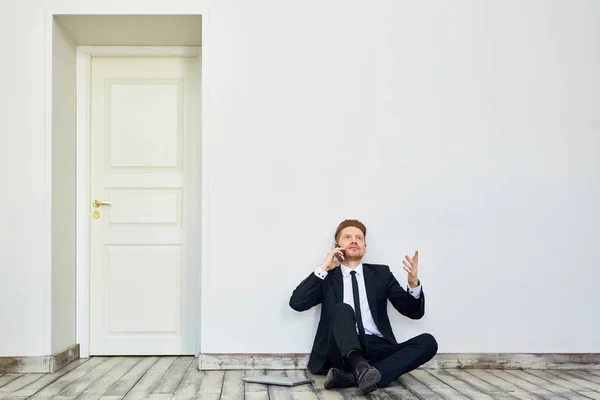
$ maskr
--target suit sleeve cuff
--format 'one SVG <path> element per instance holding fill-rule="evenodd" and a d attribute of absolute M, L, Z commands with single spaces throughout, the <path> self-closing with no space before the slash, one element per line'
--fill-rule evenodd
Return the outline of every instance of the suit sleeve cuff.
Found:
<path fill-rule="evenodd" d="M 321 279 L 325 279 L 327 276 L 327 272 L 323 270 L 319 267 L 317 267 L 314 271 L 314 273 L 317 277 Z"/>
<path fill-rule="evenodd" d="M 419 283 L 418 287 L 412 288 L 409 285 L 408 287 L 408 291 L 415 299 L 419 299 L 422 291 L 421 284 Z"/>

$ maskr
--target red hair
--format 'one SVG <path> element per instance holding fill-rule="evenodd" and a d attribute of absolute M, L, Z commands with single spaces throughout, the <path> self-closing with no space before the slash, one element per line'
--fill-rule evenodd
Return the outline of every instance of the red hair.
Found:
<path fill-rule="evenodd" d="M 358 220 L 354 219 L 346 219 L 339 224 L 336 230 L 335 235 L 334 237 L 336 242 L 338 241 L 341 234 L 342 230 L 348 227 L 355 227 L 361 230 L 366 239 L 366 228 L 364 224 Z"/>

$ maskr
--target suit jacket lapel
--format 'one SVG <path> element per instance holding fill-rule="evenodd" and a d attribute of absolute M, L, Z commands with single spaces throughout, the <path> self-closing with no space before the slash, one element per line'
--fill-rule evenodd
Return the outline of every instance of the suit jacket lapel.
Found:
<path fill-rule="evenodd" d="M 343 302 L 343 278 L 342 274 L 341 269 L 340 267 L 337 267 L 332 275 L 336 297 L 336 304 L 339 304 Z"/>
<path fill-rule="evenodd" d="M 375 276 L 370 266 L 363 264 L 363 269 L 365 285 L 369 307 L 374 320 L 377 322 L 376 293 L 376 287 Z"/>

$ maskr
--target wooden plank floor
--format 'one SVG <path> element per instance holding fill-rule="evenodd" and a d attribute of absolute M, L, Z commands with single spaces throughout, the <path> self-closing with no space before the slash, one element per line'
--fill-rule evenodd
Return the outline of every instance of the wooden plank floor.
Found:
<path fill-rule="evenodd" d="M 265 374 L 265 370 L 197 371 L 197 361 L 192 357 L 94 357 L 90 359 L 78 360 L 52 374 L 10 374 L 0 375 L 0 399 L 162 399 L 251 400 L 316 400 L 369 399 L 373 400 L 406 399 L 576 399 L 600 399 L 600 370 L 504 370 L 458 369 L 431 370 L 419 369 L 403 376 L 387 388 L 378 390 L 366 396 L 362 396 L 358 388 L 327 390 L 323 388 L 324 376 L 314 376 L 314 384 L 297 386 L 293 388 L 245 383 L 239 378 L 248 375 Z M 286 371 L 268 371 L 269 374 L 293 376 L 313 376 L 306 370 L 290 370 Z"/>

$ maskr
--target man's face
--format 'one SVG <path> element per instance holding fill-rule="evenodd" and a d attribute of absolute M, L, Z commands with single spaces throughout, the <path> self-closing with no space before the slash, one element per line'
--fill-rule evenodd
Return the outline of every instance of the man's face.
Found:
<path fill-rule="evenodd" d="M 347 227 L 342 230 L 339 237 L 338 244 L 346 250 L 346 260 L 360 260 L 364 255 L 366 248 L 366 244 L 364 235 L 360 229 L 356 227 Z"/>

